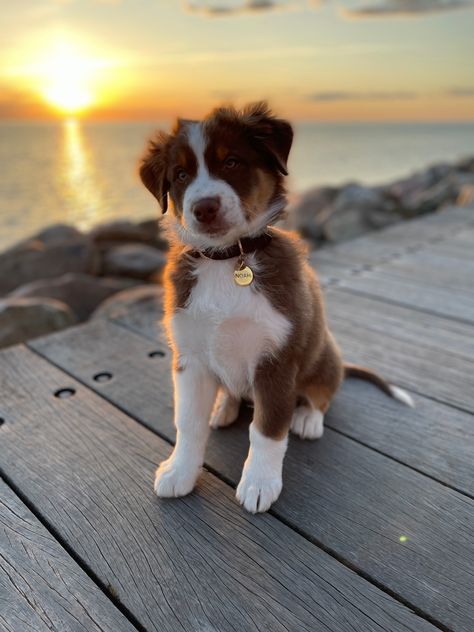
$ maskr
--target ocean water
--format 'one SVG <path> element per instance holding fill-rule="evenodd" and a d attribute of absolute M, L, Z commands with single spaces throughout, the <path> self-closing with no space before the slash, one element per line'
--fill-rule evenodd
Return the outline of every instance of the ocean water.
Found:
<path fill-rule="evenodd" d="M 137 174 L 137 165 L 147 139 L 157 127 L 167 127 L 166 123 L 81 123 L 74 120 L 56 123 L 0 122 L 0 250 L 52 223 L 65 222 L 86 230 L 99 222 L 121 218 L 142 219 L 155 215 L 158 211 L 154 198 L 142 187 Z M 357 180 L 369 184 L 378 184 L 400 177 L 439 161 L 450 161 L 474 153 L 474 123 L 460 124 L 301 123 L 295 126 L 295 140 L 290 159 L 289 193 L 298 193 L 314 186 Z"/>

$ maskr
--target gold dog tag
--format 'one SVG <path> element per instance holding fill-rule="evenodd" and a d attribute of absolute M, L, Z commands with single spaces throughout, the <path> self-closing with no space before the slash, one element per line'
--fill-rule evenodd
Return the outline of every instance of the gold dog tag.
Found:
<path fill-rule="evenodd" d="M 237 285 L 242 286 L 247 286 L 251 284 L 254 277 L 253 272 L 250 267 L 246 266 L 244 261 L 241 262 L 239 261 L 235 270 L 234 271 L 234 280 Z"/>

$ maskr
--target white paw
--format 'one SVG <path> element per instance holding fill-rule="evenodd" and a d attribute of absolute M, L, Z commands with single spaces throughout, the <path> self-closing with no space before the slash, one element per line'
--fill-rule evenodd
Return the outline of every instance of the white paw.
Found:
<path fill-rule="evenodd" d="M 308 406 L 298 406 L 294 412 L 290 429 L 293 433 L 303 439 L 318 439 L 323 435 L 324 429 L 323 423 L 324 417 L 323 413 L 317 409 L 313 409 Z"/>
<path fill-rule="evenodd" d="M 210 427 L 214 429 L 228 426 L 237 420 L 240 406 L 240 402 L 236 399 L 227 394 L 223 394 L 225 395 L 219 396 L 212 414 L 210 421 Z"/>
<path fill-rule="evenodd" d="M 200 468 L 191 467 L 185 464 L 176 462 L 172 456 L 168 459 L 160 464 L 156 472 L 154 487 L 155 492 L 158 496 L 163 498 L 184 496 L 190 493 L 193 489 L 200 472 Z"/>
<path fill-rule="evenodd" d="M 258 473 L 252 472 L 251 469 L 245 470 L 245 468 L 236 492 L 236 498 L 245 509 L 251 513 L 264 512 L 268 510 L 274 501 L 276 501 L 280 494 L 282 489 L 282 480 L 281 476 L 264 476 Z"/>

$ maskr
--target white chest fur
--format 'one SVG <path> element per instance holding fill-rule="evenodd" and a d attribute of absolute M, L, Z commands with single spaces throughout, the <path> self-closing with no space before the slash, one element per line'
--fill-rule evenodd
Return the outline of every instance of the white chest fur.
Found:
<path fill-rule="evenodd" d="M 198 262 L 196 270 L 197 281 L 192 290 L 186 306 L 175 314 L 171 322 L 172 334 L 180 356 L 186 365 L 187 360 L 194 358 L 207 365 L 232 394 L 241 395 L 248 393 L 251 388 L 255 369 L 263 357 L 273 353 L 284 345 L 291 330 L 291 323 L 282 314 L 275 310 L 264 294 L 253 284 L 243 288 L 235 284 L 233 276 L 236 259 L 222 261 L 204 260 Z M 255 265 L 249 256 L 248 263 L 255 270 Z"/>

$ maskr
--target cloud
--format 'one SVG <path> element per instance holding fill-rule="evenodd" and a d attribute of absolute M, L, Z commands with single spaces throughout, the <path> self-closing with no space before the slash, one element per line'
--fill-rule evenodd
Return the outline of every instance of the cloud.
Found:
<path fill-rule="evenodd" d="M 359 100 L 405 100 L 414 99 L 418 96 L 416 92 L 407 91 L 391 92 L 362 92 L 340 91 L 327 91 L 325 92 L 314 93 L 306 96 L 306 100 L 317 102 L 333 102 Z"/>
<path fill-rule="evenodd" d="M 375 0 L 368 3 L 353 7 L 341 7 L 338 12 L 344 17 L 351 19 L 376 18 L 399 16 L 419 16 L 434 13 L 470 8 L 474 6 L 474 0 Z M 221 17 L 229 17 L 247 14 L 253 14 L 281 10 L 302 10 L 320 7 L 322 0 L 183 0 L 183 7 L 189 13 L 193 13 L 212 18 Z M 352 3 L 353 0 L 342 0 L 342 4 Z"/>
<path fill-rule="evenodd" d="M 214 1 L 198 0 L 184 1 L 184 7 L 187 12 L 200 14 L 209 17 L 222 17 L 265 12 L 279 10 L 289 10 L 295 8 L 304 8 L 308 4 L 305 2 L 296 2 L 285 0 L 220 0 Z"/>
<path fill-rule="evenodd" d="M 354 8 L 345 8 L 341 10 L 343 16 L 354 19 L 385 17 L 398 16 L 417 16 L 421 15 L 469 8 L 474 6 L 473 0 L 382 0 L 377 3 L 364 5 Z"/>
<path fill-rule="evenodd" d="M 448 96 L 457 97 L 474 97 L 474 87 L 458 87 L 447 90 L 446 93 Z"/>

